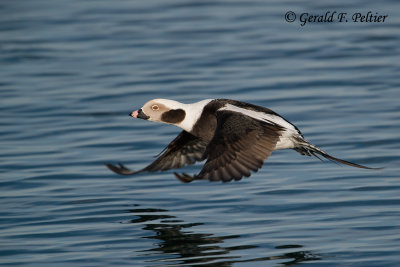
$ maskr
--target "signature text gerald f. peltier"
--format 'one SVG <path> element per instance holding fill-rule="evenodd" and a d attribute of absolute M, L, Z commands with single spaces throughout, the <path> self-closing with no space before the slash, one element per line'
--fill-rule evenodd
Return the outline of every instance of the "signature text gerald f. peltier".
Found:
<path fill-rule="evenodd" d="M 292 11 L 288 11 L 285 15 L 285 20 L 288 22 L 293 22 L 297 19 L 302 27 L 309 23 L 333 23 L 331 22 L 344 23 L 350 22 L 357 23 L 383 23 L 387 20 L 388 14 L 382 15 L 377 12 L 370 11 L 363 13 L 359 12 L 349 13 L 347 12 L 327 11 L 321 14 L 314 14 L 306 12 L 301 13 L 298 15 Z"/>

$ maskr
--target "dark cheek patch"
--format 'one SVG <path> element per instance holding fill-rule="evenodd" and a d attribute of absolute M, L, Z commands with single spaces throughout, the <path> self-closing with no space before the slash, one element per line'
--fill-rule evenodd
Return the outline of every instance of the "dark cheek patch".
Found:
<path fill-rule="evenodd" d="M 162 118 L 161 116 L 162 121 L 169 123 L 178 123 L 184 120 L 185 116 L 186 115 L 184 110 L 180 109 L 173 109 L 175 110 L 171 110 L 162 114 Z"/>

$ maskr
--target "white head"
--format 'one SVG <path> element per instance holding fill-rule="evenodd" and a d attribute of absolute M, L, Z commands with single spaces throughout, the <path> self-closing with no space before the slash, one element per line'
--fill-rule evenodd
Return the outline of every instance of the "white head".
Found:
<path fill-rule="evenodd" d="M 159 122 L 176 125 L 186 131 L 190 132 L 196 122 L 200 116 L 203 110 L 203 107 L 212 100 L 205 100 L 192 104 L 184 104 L 173 100 L 163 99 L 154 99 L 147 102 L 142 108 L 131 113 L 130 115 L 135 118 L 139 118 L 157 122 Z"/>

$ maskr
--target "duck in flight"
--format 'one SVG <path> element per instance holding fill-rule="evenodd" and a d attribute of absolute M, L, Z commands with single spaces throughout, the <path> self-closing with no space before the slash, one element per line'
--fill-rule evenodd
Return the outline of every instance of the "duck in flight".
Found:
<path fill-rule="evenodd" d="M 157 159 L 145 168 L 135 171 L 129 169 L 120 163 L 118 165 L 106 164 L 109 169 L 116 173 L 123 175 L 132 175 L 143 172 L 165 171 L 193 164 L 197 161 L 207 160 L 198 175 L 174 174 L 181 182 L 190 182 L 194 180 L 203 180 L 227 182 L 251 176 L 251 171 L 256 172 L 261 168 L 266 158 L 268 158 L 274 150 L 287 149 L 292 149 L 303 155 L 314 156 L 320 159 L 322 157 L 332 161 L 355 167 L 367 169 L 375 169 L 334 157 L 306 141 L 298 128 L 278 114 L 267 108 L 239 101 L 224 99 L 209 99 L 191 104 L 184 104 L 176 101 L 164 99 L 155 99 L 147 102 L 141 109 L 131 112 L 130 116 L 141 119 L 175 125 L 183 130 L 165 149 Z"/>

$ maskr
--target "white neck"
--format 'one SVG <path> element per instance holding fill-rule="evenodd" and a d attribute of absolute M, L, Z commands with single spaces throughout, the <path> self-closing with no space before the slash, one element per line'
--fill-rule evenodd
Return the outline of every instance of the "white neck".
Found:
<path fill-rule="evenodd" d="M 190 132 L 193 128 L 194 124 L 197 122 L 201 115 L 203 111 L 204 106 L 205 106 L 214 99 L 207 99 L 191 104 L 182 104 L 182 107 L 185 111 L 186 115 L 184 120 L 177 124 L 174 124 L 177 126 L 188 132 Z"/>

